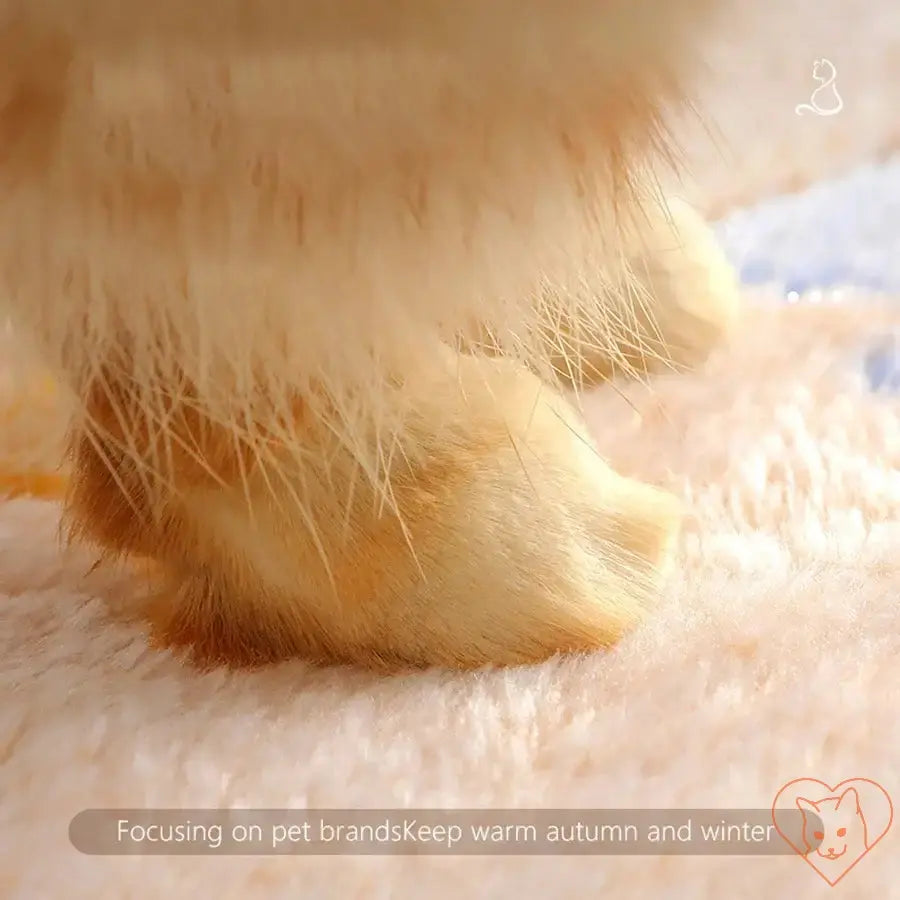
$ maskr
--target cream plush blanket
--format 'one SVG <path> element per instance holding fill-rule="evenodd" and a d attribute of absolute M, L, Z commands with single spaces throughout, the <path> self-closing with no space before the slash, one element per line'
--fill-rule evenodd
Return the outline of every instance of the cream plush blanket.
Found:
<path fill-rule="evenodd" d="M 91 557 L 58 550 L 55 504 L 17 498 L 0 504 L 0 898 L 291 897 L 342 898 L 821 897 L 831 890 L 802 859 L 781 852 L 758 856 L 286 856 L 103 857 L 79 854 L 70 843 L 69 822 L 83 808 L 555 808 L 767 810 L 784 783 L 796 778 L 876 780 L 900 803 L 897 757 L 900 736 L 900 393 L 872 389 L 872 359 L 884 360 L 900 324 L 897 300 L 845 290 L 789 305 L 773 291 L 748 292 L 748 325 L 701 373 L 585 397 L 585 407 L 603 450 L 619 468 L 674 489 L 692 508 L 673 576 L 654 618 L 610 655 L 558 660 L 537 668 L 452 676 L 437 672 L 387 679 L 342 669 L 314 670 L 299 661 L 252 674 L 200 673 L 147 646 L 140 624 L 128 620 L 129 594 L 137 588 L 127 573 L 92 569 Z M 859 15 L 841 0 L 793 4 L 721 59 L 742 73 L 713 98 L 736 167 L 706 165 L 708 150 L 699 148 L 692 159 L 704 205 L 718 212 L 846 168 L 896 145 L 898 11 L 888 0 Z M 897 824 L 834 890 L 856 897 L 900 897 Z M 846 118 L 799 119 L 792 108 L 809 97 L 812 60 L 832 54 L 845 81 Z M 0 451 L 38 442 L 56 426 L 45 410 L 26 406 L 0 431 Z"/>
<path fill-rule="evenodd" d="M 0 721 L 3 796 L 0 897 L 343 897 L 820 896 L 827 886 L 797 857 L 363 857 L 102 857 L 79 855 L 68 842 L 69 820 L 85 807 L 259 808 L 534 807 L 693 809 L 767 809 L 781 785 L 795 778 L 872 778 L 900 797 L 895 758 L 900 741 L 900 633 L 896 613 L 900 570 L 900 399 L 870 391 L 858 360 L 900 321 L 900 315 L 876 303 L 864 313 L 846 302 L 779 307 L 762 302 L 742 337 L 703 372 L 619 395 L 609 391 L 584 401 L 603 447 L 621 467 L 678 490 L 693 508 L 674 578 L 655 618 L 614 653 L 515 671 L 456 676 L 434 673 L 387 680 L 346 670 L 315 671 L 298 662 L 255 674 L 197 673 L 146 646 L 140 627 L 127 621 L 128 577 L 90 570 L 91 558 L 61 556 L 55 546 L 56 508 L 23 499 L 0 506 L 0 589 L 4 603 L 0 653 L 4 698 Z M 897 833 L 892 831 L 843 882 L 854 896 L 892 896 L 897 875 Z"/>

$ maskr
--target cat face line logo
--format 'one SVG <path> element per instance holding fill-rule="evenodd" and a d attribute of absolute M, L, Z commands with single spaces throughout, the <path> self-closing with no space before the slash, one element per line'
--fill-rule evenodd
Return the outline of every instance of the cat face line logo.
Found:
<path fill-rule="evenodd" d="M 879 784 L 869 779 L 853 778 L 831 786 L 818 779 L 800 778 L 790 782 L 779 790 L 773 803 L 773 822 L 779 834 L 829 885 L 834 886 L 853 868 L 885 837 L 893 822 L 893 806 L 887 791 Z"/>
<path fill-rule="evenodd" d="M 843 109 L 843 101 L 835 85 L 837 74 L 835 65 L 827 57 L 814 60 L 812 72 L 813 80 L 819 83 L 812 94 L 808 103 L 800 104 L 795 107 L 795 114 L 799 116 L 808 113 L 812 113 L 819 116 L 830 116 L 835 115 Z"/>

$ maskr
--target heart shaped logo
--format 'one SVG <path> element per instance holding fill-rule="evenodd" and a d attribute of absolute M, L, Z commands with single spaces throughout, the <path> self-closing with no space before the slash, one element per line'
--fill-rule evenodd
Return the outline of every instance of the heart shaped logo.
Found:
<path fill-rule="evenodd" d="M 789 782 L 777 793 L 772 807 L 773 822 L 779 834 L 828 884 L 834 886 L 885 837 L 893 822 L 893 806 L 887 791 L 879 784 L 869 779 L 853 778 L 831 786 L 818 779 L 800 778 Z"/>

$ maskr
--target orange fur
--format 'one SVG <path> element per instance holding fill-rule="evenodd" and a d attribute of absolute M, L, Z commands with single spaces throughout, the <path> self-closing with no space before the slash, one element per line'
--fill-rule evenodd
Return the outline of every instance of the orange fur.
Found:
<path fill-rule="evenodd" d="M 227 484 L 177 460 L 169 470 L 176 483 L 151 489 L 117 457 L 103 459 L 86 437 L 79 440 L 70 510 L 75 522 L 103 545 L 155 558 L 172 574 L 171 596 L 159 596 L 150 614 L 164 643 L 190 644 L 200 660 L 252 663 L 294 654 L 367 663 L 471 665 L 536 661 L 560 650 L 582 650 L 612 644 L 637 618 L 651 598 L 661 564 L 677 528 L 677 502 L 662 493 L 622 479 L 602 464 L 570 407 L 552 390 L 508 361 L 455 360 L 450 352 L 436 353 L 437 363 L 397 390 L 410 389 L 410 415 L 386 477 L 397 514 L 390 513 L 349 454 L 327 429 L 298 420 L 293 442 L 305 444 L 310 460 L 298 467 L 290 454 L 275 452 L 274 471 L 256 470 L 242 486 L 236 472 L 215 471 Z M 230 435 L 213 431 L 203 438 L 185 428 L 177 436 L 193 439 L 204 459 L 229 458 Z M 93 411 L 115 431 L 108 406 Z M 314 511 L 314 520 L 304 520 L 302 510 Z"/>
<path fill-rule="evenodd" d="M 697 362 L 728 327 L 735 311 L 731 278 L 696 218 L 681 209 L 670 222 L 654 182 L 653 165 L 665 160 L 664 107 L 680 101 L 713 0 L 518 0 L 444 2 L 273 0 L 144 4 L 122 16 L 111 0 L 0 0 L 0 189 L 0 288 L 20 335 L 27 337 L 74 397 L 67 513 L 71 537 L 158 561 L 167 580 L 150 613 L 158 637 L 209 660 L 252 662 L 296 654 L 374 664 L 467 666 L 539 660 L 557 651 L 608 646 L 639 619 L 651 599 L 677 528 L 677 502 L 655 490 L 620 478 L 599 459 L 573 409 L 552 385 Z"/>

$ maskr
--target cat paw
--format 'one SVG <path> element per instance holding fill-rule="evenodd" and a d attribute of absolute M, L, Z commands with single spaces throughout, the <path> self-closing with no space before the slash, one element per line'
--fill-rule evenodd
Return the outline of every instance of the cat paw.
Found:
<path fill-rule="evenodd" d="M 686 371 L 700 366 L 733 329 L 739 317 L 739 296 L 736 275 L 706 221 L 686 203 L 674 199 L 665 204 L 642 210 L 628 227 L 622 228 L 623 250 L 628 270 L 612 288 L 600 288 L 609 278 L 586 276 L 585 283 L 598 285 L 591 296 L 574 306 L 566 297 L 549 304 L 555 328 L 563 333 L 548 335 L 548 345 L 565 348 L 553 356 L 553 367 L 565 385 L 584 386 L 621 375 L 639 378 L 666 371 Z"/>
<path fill-rule="evenodd" d="M 162 643 L 189 647 L 201 661 L 249 664 L 297 656 L 383 668 L 438 666 L 456 668 L 535 663 L 559 653 L 609 648 L 637 625 L 651 606 L 679 528 L 679 501 L 665 492 L 617 475 L 600 457 L 574 409 L 557 393 L 512 361 L 462 357 L 451 366 L 416 381 L 402 449 L 390 473 L 389 497 L 363 479 L 353 480 L 353 460 L 331 458 L 327 472 L 281 473 L 293 486 L 279 499 L 251 480 L 252 518 L 242 490 L 207 489 L 186 494 L 179 534 L 169 531 L 167 547 L 185 547 L 170 594 L 159 599 L 154 614 L 156 639 Z M 348 498 L 345 505 L 335 509 L 334 496 Z M 294 492 L 300 504 L 280 502 Z"/>

